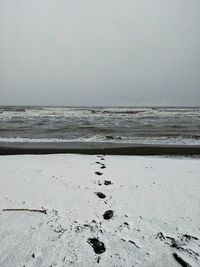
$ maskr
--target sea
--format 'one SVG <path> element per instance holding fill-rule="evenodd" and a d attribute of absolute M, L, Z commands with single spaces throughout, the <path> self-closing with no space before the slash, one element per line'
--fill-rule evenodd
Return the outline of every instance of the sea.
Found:
<path fill-rule="evenodd" d="M 120 143 L 143 144 L 163 144 L 200 145 L 200 107 L 72 107 L 30 106 L 0 106 L 0 142 L 85 142 L 103 142 Z"/>

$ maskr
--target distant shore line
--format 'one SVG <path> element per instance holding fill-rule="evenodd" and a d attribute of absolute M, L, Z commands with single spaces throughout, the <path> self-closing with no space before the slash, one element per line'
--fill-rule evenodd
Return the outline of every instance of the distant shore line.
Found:
<path fill-rule="evenodd" d="M 148 144 L 150 145 L 142 144 L 127 144 L 107 143 L 89 142 L 91 143 L 77 142 L 55 143 L 54 142 L 44 143 L 22 142 L 18 143 L 0 142 L 0 155 L 13 155 L 36 154 L 70 154 L 68 153 L 77 154 L 88 154 L 93 155 L 97 154 L 114 155 L 186 155 L 200 155 L 200 145 L 156 145 Z"/>

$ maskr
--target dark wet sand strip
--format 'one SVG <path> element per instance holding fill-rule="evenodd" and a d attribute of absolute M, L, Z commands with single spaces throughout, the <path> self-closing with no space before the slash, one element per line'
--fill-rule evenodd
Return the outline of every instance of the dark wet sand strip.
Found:
<path fill-rule="evenodd" d="M 74 142 L 62 143 L 30 143 L 0 143 L 0 155 L 6 155 L 29 154 L 53 154 L 64 153 L 85 154 L 89 154 L 93 155 L 97 154 L 114 155 L 200 155 L 200 146 L 184 145 L 135 145 L 131 144 L 103 143 L 83 143 L 79 142 L 73 143 Z"/>

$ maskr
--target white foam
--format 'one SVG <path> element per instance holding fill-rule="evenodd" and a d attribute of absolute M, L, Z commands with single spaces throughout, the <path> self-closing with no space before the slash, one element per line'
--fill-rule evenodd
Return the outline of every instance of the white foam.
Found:
<path fill-rule="evenodd" d="M 50 142 L 55 143 L 76 142 L 106 142 L 110 143 L 139 144 L 157 144 L 163 145 L 161 144 L 172 145 L 200 145 L 200 139 L 196 139 L 179 137 L 174 138 L 164 137 L 152 138 L 154 137 L 144 137 L 146 138 L 141 137 L 129 138 L 125 137 L 121 139 L 110 139 L 104 138 L 101 136 L 92 136 L 94 137 L 86 138 L 67 139 L 51 138 L 37 138 L 39 139 L 33 138 L 22 138 L 18 137 L 12 138 L 0 138 L 0 142 L 5 143 L 48 143 Z"/>
<path fill-rule="evenodd" d="M 0 119 L 6 119 L 4 120 L 15 118 L 24 119 L 30 117 L 30 118 L 41 117 L 86 117 L 91 116 L 96 117 L 100 116 L 103 117 L 112 116 L 119 117 L 117 116 L 136 117 L 149 117 L 153 116 L 160 117 L 174 117 L 181 116 L 179 117 L 185 116 L 196 117 L 200 119 L 200 108 L 193 108 L 189 109 L 181 108 L 174 109 L 174 108 L 163 109 L 143 108 L 77 108 L 55 107 L 46 107 L 42 108 L 27 108 L 23 111 L 17 111 L 13 110 L 7 111 L 3 111 L 0 115 Z"/>

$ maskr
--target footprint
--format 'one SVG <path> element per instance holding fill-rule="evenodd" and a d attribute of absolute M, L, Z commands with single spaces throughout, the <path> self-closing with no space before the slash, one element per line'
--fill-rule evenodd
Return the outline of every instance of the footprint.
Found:
<path fill-rule="evenodd" d="M 100 198 L 102 199 L 106 198 L 106 195 L 100 192 L 96 192 L 95 194 Z"/>
<path fill-rule="evenodd" d="M 95 253 L 97 254 L 101 254 L 105 252 L 106 250 L 105 244 L 97 239 L 98 238 L 89 238 L 87 242 L 92 246 Z"/>
<path fill-rule="evenodd" d="M 99 160 L 105 160 L 103 156 L 98 156 L 97 157 L 101 159 Z"/>
<path fill-rule="evenodd" d="M 100 175 L 104 174 L 102 173 L 97 171 L 96 173 L 95 171 L 95 174 L 100 176 Z"/>
<path fill-rule="evenodd" d="M 112 218 L 114 213 L 112 210 L 108 210 L 103 214 L 103 218 L 106 220 L 108 220 Z"/>
<path fill-rule="evenodd" d="M 104 185 L 111 185 L 113 183 L 111 181 L 105 180 L 104 181 Z"/>
<path fill-rule="evenodd" d="M 104 164 L 98 161 L 94 162 L 97 164 L 103 165 Z"/>

